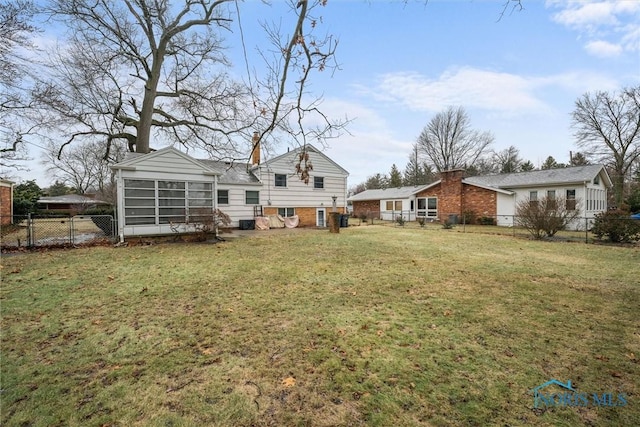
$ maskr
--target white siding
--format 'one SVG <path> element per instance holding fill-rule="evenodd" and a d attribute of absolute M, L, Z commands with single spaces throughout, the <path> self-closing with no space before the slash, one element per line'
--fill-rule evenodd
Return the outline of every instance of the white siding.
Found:
<path fill-rule="evenodd" d="M 497 219 L 496 224 L 500 226 L 513 226 L 515 211 L 515 205 L 516 195 L 512 195 L 496 192 L 497 196 Z"/>
<path fill-rule="evenodd" d="M 346 207 L 347 175 L 343 170 L 325 156 L 314 151 L 309 151 L 310 159 L 313 166 L 308 184 L 303 183 L 295 172 L 295 166 L 298 160 L 298 152 L 291 152 L 279 157 L 260 166 L 260 178 L 263 183 L 261 198 L 264 205 L 270 205 L 276 207 L 332 207 L 332 197 L 337 196 L 336 203 L 338 207 Z M 275 174 L 285 174 L 287 178 L 287 187 L 275 187 Z M 324 181 L 324 188 L 320 189 L 314 188 L 314 177 L 322 177 Z"/>
<path fill-rule="evenodd" d="M 218 190 L 228 190 L 229 200 L 229 204 L 219 204 L 218 207 L 221 211 L 230 216 L 232 222 L 230 226 L 233 227 L 239 227 L 239 220 L 250 220 L 254 219 L 254 205 L 247 205 L 245 202 L 245 194 L 247 190 L 260 192 L 260 203 L 263 204 L 264 200 L 263 190 L 260 185 L 248 186 L 250 185 L 243 185 L 218 184 Z"/>
<path fill-rule="evenodd" d="M 415 220 L 415 215 L 414 211 L 411 211 L 411 198 L 406 198 L 404 199 L 382 199 L 380 202 L 380 213 L 381 219 L 386 220 L 394 220 L 401 215 L 405 220 Z M 392 202 L 393 206 L 392 210 L 387 210 L 387 202 Z M 396 202 L 401 202 L 401 210 L 395 210 Z"/>

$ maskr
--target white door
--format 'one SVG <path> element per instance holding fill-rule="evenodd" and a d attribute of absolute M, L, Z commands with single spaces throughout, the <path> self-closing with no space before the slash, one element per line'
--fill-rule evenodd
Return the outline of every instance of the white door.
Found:
<path fill-rule="evenodd" d="M 327 211 L 323 208 L 318 208 L 317 211 L 316 218 L 317 216 L 316 225 L 318 227 L 326 227 L 325 212 Z"/>

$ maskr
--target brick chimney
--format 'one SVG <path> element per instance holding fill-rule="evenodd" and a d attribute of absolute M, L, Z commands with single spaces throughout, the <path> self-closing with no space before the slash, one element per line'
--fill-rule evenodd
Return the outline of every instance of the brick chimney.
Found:
<path fill-rule="evenodd" d="M 258 165 L 260 164 L 261 156 L 261 152 L 260 141 L 259 143 L 260 138 L 259 134 L 256 130 L 253 135 L 252 142 L 252 150 L 251 155 L 252 161 L 252 165 Z"/>
<path fill-rule="evenodd" d="M 462 211 L 463 186 L 462 181 L 464 173 L 464 169 L 454 169 L 441 172 L 441 194 L 439 202 L 439 210 L 442 214 L 442 220 L 448 219 L 450 215 L 454 215 L 461 216 Z"/>

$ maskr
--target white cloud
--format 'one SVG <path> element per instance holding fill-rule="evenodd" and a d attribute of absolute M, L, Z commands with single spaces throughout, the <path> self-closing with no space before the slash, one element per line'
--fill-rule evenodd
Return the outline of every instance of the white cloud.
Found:
<path fill-rule="evenodd" d="M 606 41 L 598 40 L 588 42 L 585 46 L 585 50 L 590 54 L 594 56 L 605 58 L 610 57 L 615 57 L 620 55 L 623 50 L 622 46 L 615 44 L 610 43 Z"/>
<path fill-rule="evenodd" d="M 552 20 L 580 33 L 580 38 L 586 37 L 585 50 L 590 54 L 600 57 L 620 56 L 624 51 L 633 52 L 640 50 L 640 27 L 638 19 L 640 12 L 640 1 L 630 0 L 607 0 L 594 2 L 582 1 L 548 1 L 546 5 L 551 8 L 561 9 L 552 15 Z"/>
<path fill-rule="evenodd" d="M 414 111 L 424 111 L 437 112 L 450 105 L 462 105 L 466 107 L 505 112 L 516 110 L 525 110 L 530 111 L 544 109 L 544 104 L 531 92 L 531 82 L 525 78 L 512 74 L 465 67 L 445 71 L 436 81 L 418 73 L 411 73 L 405 72 L 384 74 L 379 78 L 379 82 L 372 88 L 368 88 L 369 94 L 381 101 L 396 102 Z"/>

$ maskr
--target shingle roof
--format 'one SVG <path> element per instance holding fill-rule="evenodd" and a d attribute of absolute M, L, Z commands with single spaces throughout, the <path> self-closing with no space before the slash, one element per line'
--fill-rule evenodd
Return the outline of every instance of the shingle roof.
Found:
<path fill-rule="evenodd" d="M 259 180 L 248 167 L 248 165 L 243 163 L 235 163 L 198 159 L 199 162 L 216 172 L 220 173 L 218 180 L 219 183 L 228 184 L 260 184 Z"/>
<path fill-rule="evenodd" d="M 585 165 L 572 167 L 505 174 L 499 174 L 469 177 L 464 179 L 465 183 L 473 185 L 505 189 L 509 188 L 546 185 L 573 183 L 581 183 L 593 180 L 603 169 L 603 165 Z"/>
<path fill-rule="evenodd" d="M 348 200 L 353 201 L 379 200 L 386 199 L 402 199 L 407 198 L 416 193 L 430 186 L 436 184 L 434 183 L 426 185 L 418 186 L 411 186 L 391 188 L 381 189 L 374 189 L 366 190 L 350 197 Z"/>

